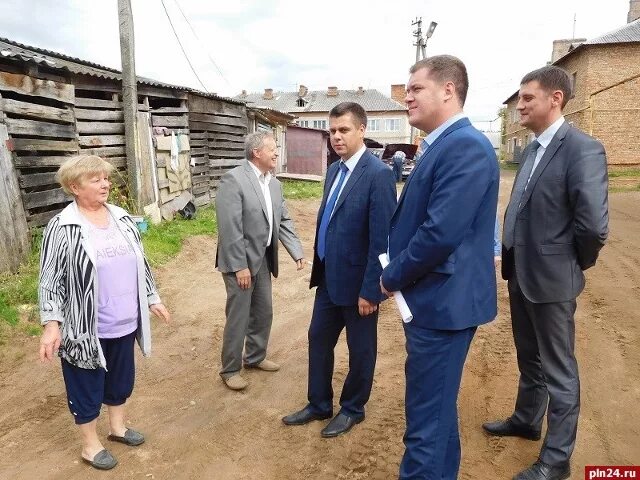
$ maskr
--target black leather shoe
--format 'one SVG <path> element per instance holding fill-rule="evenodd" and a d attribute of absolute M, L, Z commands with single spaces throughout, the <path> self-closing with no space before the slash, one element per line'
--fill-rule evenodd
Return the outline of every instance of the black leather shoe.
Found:
<path fill-rule="evenodd" d="M 513 436 L 536 441 L 541 439 L 541 430 L 534 430 L 530 428 L 517 425 L 512 422 L 511 418 L 505 419 L 507 420 L 485 423 L 481 427 L 489 434 L 495 436 Z"/>
<path fill-rule="evenodd" d="M 331 418 L 332 414 L 320 415 L 316 414 L 307 406 L 301 410 L 294 413 L 286 416 L 281 419 L 285 425 L 303 425 L 316 420 L 323 420 Z"/>
<path fill-rule="evenodd" d="M 512 480 L 564 480 L 569 478 L 571 473 L 569 463 L 564 464 L 562 465 L 552 466 L 538 460 L 533 465 L 514 476 Z"/>
<path fill-rule="evenodd" d="M 354 425 L 359 423 L 364 420 L 364 415 L 358 418 L 350 417 L 342 413 L 338 413 L 321 432 L 321 436 L 324 438 L 331 438 L 345 433 L 349 431 Z"/>

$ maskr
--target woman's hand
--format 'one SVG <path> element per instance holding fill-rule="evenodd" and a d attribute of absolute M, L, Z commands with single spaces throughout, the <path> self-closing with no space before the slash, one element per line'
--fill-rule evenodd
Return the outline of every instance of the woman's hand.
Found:
<path fill-rule="evenodd" d="M 169 323 L 171 320 L 171 316 L 169 312 L 166 308 L 162 303 L 157 303 L 159 304 L 154 304 L 149 307 L 150 311 L 157 317 L 163 320 L 164 322 Z"/>
<path fill-rule="evenodd" d="M 55 354 L 59 348 L 61 341 L 61 337 L 59 325 L 59 322 L 55 321 L 50 321 L 45 325 L 43 333 L 40 340 L 40 349 L 39 354 L 41 362 L 49 361 L 53 360 Z"/>

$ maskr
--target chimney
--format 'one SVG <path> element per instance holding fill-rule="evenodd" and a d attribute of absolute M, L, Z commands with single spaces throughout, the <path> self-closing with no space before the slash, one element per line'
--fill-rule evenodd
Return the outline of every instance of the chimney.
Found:
<path fill-rule="evenodd" d="M 338 96 L 338 88 L 334 86 L 329 86 L 327 92 L 327 96 L 333 97 Z"/>
<path fill-rule="evenodd" d="M 362 86 L 359 86 L 357 91 L 356 93 L 360 95 L 364 94 L 364 90 Z"/>
<path fill-rule="evenodd" d="M 630 0 L 630 5 L 627 20 L 628 24 L 640 18 L 640 0 Z"/>
<path fill-rule="evenodd" d="M 244 89 L 243 89 L 240 95 L 241 98 L 246 98 L 247 96 L 247 91 Z"/>
<path fill-rule="evenodd" d="M 274 98 L 273 95 L 273 89 L 271 88 L 265 88 L 265 91 L 263 95 L 263 99 L 267 100 L 271 100 Z"/>
<path fill-rule="evenodd" d="M 308 88 L 305 86 L 301 84 L 299 87 L 298 93 L 298 97 L 304 97 L 306 96 L 308 92 Z"/>
<path fill-rule="evenodd" d="M 406 84 L 391 84 L 391 98 L 397 102 L 403 105 L 405 104 L 406 88 Z"/>
<path fill-rule="evenodd" d="M 551 62 L 552 63 L 556 62 L 560 58 L 567 54 L 572 48 L 570 47 L 574 44 L 579 44 L 584 42 L 587 40 L 584 38 L 578 38 L 574 39 L 562 39 L 553 41 L 553 46 Z"/>

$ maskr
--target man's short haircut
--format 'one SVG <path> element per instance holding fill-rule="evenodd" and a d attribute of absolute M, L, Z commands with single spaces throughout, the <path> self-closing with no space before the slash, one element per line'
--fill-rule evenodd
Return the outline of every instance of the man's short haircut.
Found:
<path fill-rule="evenodd" d="M 355 119 L 357 121 L 366 128 L 367 124 L 367 115 L 364 109 L 360 104 L 353 102 L 342 102 L 332 108 L 329 114 L 329 117 L 339 117 L 351 113 Z"/>
<path fill-rule="evenodd" d="M 525 75 L 521 81 L 521 85 L 529 83 L 533 81 L 538 81 L 540 87 L 549 93 L 558 90 L 562 91 L 563 95 L 563 100 L 562 107 L 563 109 L 571 97 L 572 93 L 572 82 L 568 73 L 563 69 L 552 65 L 548 65 L 530 72 Z"/>
<path fill-rule="evenodd" d="M 423 68 L 428 70 L 430 77 L 441 83 L 450 81 L 455 85 L 455 89 L 461 106 L 464 106 L 466 100 L 469 84 L 467 71 L 463 62 L 455 56 L 447 55 L 438 55 L 436 56 L 428 57 L 415 63 L 410 69 L 408 73 L 413 74 Z"/>
<path fill-rule="evenodd" d="M 246 159 L 250 161 L 253 160 L 253 150 L 261 148 L 267 138 L 274 138 L 273 133 L 265 131 L 260 132 L 254 132 L 247 135 L 245 139 L 245 153 Z"/>

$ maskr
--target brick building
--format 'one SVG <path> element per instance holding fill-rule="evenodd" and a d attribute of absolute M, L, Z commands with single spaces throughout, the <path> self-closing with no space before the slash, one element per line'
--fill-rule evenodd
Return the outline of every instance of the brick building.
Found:
<path fill-rule="evenodd" d="M 329 122 L 328 115 L 330 110 L 336 105 L 345 101 L 358 102 L 368 114 L 367 137 L 375 140 L 383 144 L 390 143 L 410 143 L 411 129 L 408 122 L 408 116 L 406 107 L 404 103 L 405 85 L 391 85 L 391 98 L 374 89 L 340 90 L 336 87 L 330 87 L 326 90 L 316 91 L 311 91 L 301 84 L 297 92 L 276 92 L 268 88 L 262 93 L 254 93 L 248 94 L 244 92 L 235 98 L 247 102 L 247 107 L 271 108 L 297 116 L 296 122 L 297 126 L 326 130 Z"/>
<path fill-rule="evenodd" d="M 566 120 L 601 141 L 606 148 L 609 165 L 640 165 L 640 0 L 631 0 L 627 24 L 611 32 L 589 40 L 581 39 L 557 40 L 554 45 L 551 63 L 564 69 L 572 76 L 574 88 L 573 95 L 564 110 Z M 519 115 L 516 110 L 518 91 L 505 100 L 501 153 L 504 160 L 519 162 L 519 154 L 533 138 L 533 132 L 518 125 Z"/>

